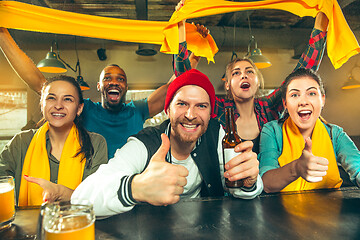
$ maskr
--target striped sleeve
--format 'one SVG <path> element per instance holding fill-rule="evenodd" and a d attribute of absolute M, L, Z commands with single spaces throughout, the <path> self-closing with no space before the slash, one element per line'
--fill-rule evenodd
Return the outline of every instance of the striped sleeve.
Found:
<path fill-rule="evenodd" d="M 125 207 L 129 207 L 134 205 L 137 203 L 139 203 L 132 197 L 131 184 L 133 179 L 136 174 L 129 176 L 123 176 L 121 179 L 120 186 L 118 192 L 118 197 L 120 201 L 123 205 Z"/>

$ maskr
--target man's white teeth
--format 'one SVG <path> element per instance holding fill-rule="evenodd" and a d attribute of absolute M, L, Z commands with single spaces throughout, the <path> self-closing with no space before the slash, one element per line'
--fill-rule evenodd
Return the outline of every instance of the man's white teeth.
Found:
<path fill-rule="evenodd" d="M 53 116 L 58 117 L 64 117 L 65 115 L 66 114 L 58 113 L 52 113 Z"/>
<path fill-rule="evenodd" d="M 119 94 L 120 92 L 119 91 L 115 89 L 112 89 L 107 92 L 109 93 L 112 94 L 110 93 L 115 94 Z"/>
<path fill-rule="evenodd" d="M 311 114 L 311 111 L 309 110 L 303 110 L 298 112 L 301 114 Z"/>
<path fill-rule="evenodd" d="M 195 129 L 197 125 L 193 125 L 183 124 L 184 127 L 190 129 Z"/>

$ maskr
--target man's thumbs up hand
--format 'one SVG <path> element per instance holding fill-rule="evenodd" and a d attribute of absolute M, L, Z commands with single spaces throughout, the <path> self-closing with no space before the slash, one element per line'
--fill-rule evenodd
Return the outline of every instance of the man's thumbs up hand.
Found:
<path fill-rule="evenodd" d="M 156 161 L 159 162 L 166 162 L 166 156 L 168 152 L 170 149 L 170 141 L 166 134 L 161 134 L 162 143 L 161 145 L 155 154 L 151 157 L 150 162 Z"/>
<path fill-rule="evenodd" d="M 188 174 L 188 170 L 184 167 L 179 165 L 174 165 L 165 161 L 166 156 L 170 148 L 170 142 L 168 137 L 164 134 L 161 134 L 162 143 L 158 150 L 152 157 L 145 171 L 139 174 L 134 177 L 131 185 L 133 198 L 138 201 L 147 202 L 153 205 L 166 205 L 173 204 L 179 201 L 182 193 L 187 182 L 186 178 Z"/>

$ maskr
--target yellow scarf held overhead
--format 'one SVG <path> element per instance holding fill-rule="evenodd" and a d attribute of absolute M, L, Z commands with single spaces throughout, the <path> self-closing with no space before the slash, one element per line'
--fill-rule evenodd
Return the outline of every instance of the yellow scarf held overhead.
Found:
<path fill-rule="evenodd" d="M 348 25 L 342 13 L 340 6 L 336 0 L 271 0 L 247 2 L 234 2 L 222 0 L 186 0 L 184 6 L 178 11 L 173 14 L 168 24 L 164 30 L 164 43 L 161 49 L 162 52 L 178 53 L 178 30 L 177 23 L 185 19 L 189 19 L 218 14 L 245 10 L 262 9 L 277 9 L 290 12 L 301 17 L 306 16 L 310 16 L 315 17 L 319 11 L 324 12 L 329 19 L 327 45 L 328 55 L 335 69 L 340 67 L 352 56 L 360 52 L 360 48 L 358 42 Z"/>
<path fill-rule="evenodd" d="M 49 128 L 49 123 L 47 122 L 40 128 L 39 128 L 33 137 L 29 146 L 25 157 L 22 171 L 22 175 L 19 194 L 19 206 L 26 206 L 41 205 L 43 201 L 42 196 L 43 189 L 41 187 L 34 183 L 27 182 L 23 177 L 25 175 L 44 179 L 50 181 L 50 168 L 47 149 L 46 148 L 46 134 Z M 74 123 L 65 142 L 61 155 L 58 173 L 58 179 L 57 183 L 65 186 L 71 189 L 74 189 L 81 183 L 86 160 L 81 161 L 83 154 L 80 154 L 76 157 L 74 157 L 80 148 L 77 128 Z"/>
<path fill-rule="evenodd" d="M 339 188 L 342 183 L 339 172 L 331 139 L 323 123 L 318 119 L 316 122 L 312 135 L 312 151 L 313 155 L 326 158 L 329 162 L 327 173 L 320 182 L 312 183 L 308 182 L 301 177 L 291 183 L 282 190 L 282 192 L 291 191 L 298 191 L 315 189 L 334 188 Z M 282 167 L 300 157 L 305 145 L 304 139 L 297 126 L 290 117 L 284 122 L 282 129 L 283 137 L 283 150 L 281 155 L 278 159 L 280 167 Z"/>
<path fill-rule="evenodd" d="M 347 23 L 336 0 L 269 0 L 249 2 L 234 2 L 222 0 L 186 0 L 184 6 L 178 11 L 174 13 L 169 22 L 134 20 L 119 19 L 81 14 L 51 9 L 13 1 L 0 1 L 0 26 L 14 29 L 72 35 L 131 42 L 162 44 L 161 51 L 165 53 L 178 54 L 178 28 L 177 23 L 184 19 L 189 19 L 211 15 L 244 10 L 261 9 L 276 9 L 288 11 L 301 17 L 306 16 L 310 16 L 315 17 L 320 10 L 325 13 L 329 19 L 329 23 L 327 43 L 328 55 L 332 63 L 336 69 L 346 62 L 350 57 L 360 52 L 360 48 L 358 43 Z M 187 35 L 188 49 L 193 52 L 198 56 L 205 57 L 211 62 L 218 49 L 210 36 L 204 40 L 199 34 L 196 34 L 196 30 L 187 24 Z"/>

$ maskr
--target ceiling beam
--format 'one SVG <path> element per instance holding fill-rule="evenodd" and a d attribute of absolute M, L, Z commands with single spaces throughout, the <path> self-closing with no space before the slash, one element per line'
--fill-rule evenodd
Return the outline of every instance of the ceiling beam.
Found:
<path fill-rule="evenodd" d="M 136 18 L 138 20 L 148 20 L 148 1 L 146 0 L 135 0 L 135 4 Z"/>

